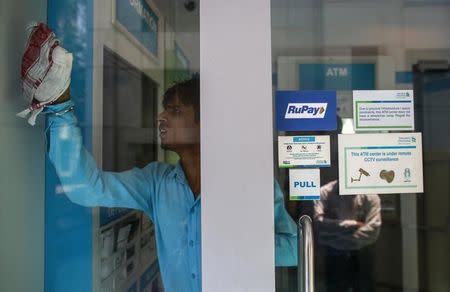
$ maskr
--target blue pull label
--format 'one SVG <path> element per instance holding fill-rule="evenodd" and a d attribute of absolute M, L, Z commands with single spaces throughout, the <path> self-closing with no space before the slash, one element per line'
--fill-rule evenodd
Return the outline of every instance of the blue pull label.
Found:
<path fill-rule="evenodd" d="M 290 169 L 289 174 L 289 183 L 290 185 L 289 189 L 290 193 L 290 200 L 320 200 L 320 169 Z"/>

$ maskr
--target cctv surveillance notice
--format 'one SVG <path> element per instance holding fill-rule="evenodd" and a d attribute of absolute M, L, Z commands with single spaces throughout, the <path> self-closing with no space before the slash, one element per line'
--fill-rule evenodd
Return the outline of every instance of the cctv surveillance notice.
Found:
<path fill-rule="evenodd" d="M 290 168 L 299 166 L 302 167 L 330 167 L 330 136 L 279 136 L 278 138 L 279 168 Z"/>
<path fill-rule="evenodd" d="M 389 130 L 404 131 L 414 131 L 414 115 L 413 90 L 355 90 L 353 93 L 353 103 L 354 115 L 355 131 L 385 131 Z"/>
<path fill-rule="evenodd" d="M 336 91 L 277 91 L 276 98 L 277 130 L 282 131 L 329 131 L 336 130 Z"/>
<path fill-rule="evenodd" d="M 390 134 L 369 134 L 339 135 L 339 189 L 341 195 L 363 194 L 418 193 L 423 193 L 422 137 L 420 133 L 394 133 Z"/>

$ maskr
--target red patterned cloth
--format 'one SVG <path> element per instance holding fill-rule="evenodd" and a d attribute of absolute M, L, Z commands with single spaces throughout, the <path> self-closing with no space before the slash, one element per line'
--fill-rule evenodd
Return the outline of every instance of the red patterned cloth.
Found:
<path fill-rule="evenodd" d="M 21 77 L 23 84 L 24 95 L 30 100 L 34 97 L 34 93 L 48 73 L 53 63 L 52 54 L 54 48 L 59 45 L 59 41 L 55 38 L 55 34 L 46 24 L 41 23 L 31 27 L 29 37 L 25 47 L 25 51 L 22 58 Z"/>
<path fill-rule="evenodd" d="M 52 102 L 62 95 L 69 86 L 70 82 L 70 76 L 72 65 L 72 55 L 62 48 L 59 41 L 52 30 L 45 23 L 33 23 L 27 28 L 28 38 L 26 43 L 22 60 L 21 75 L 23 94 L 25 98 L 29 101 L 30 105 L 27 109 L 17 115 L 24 118 L 31 113 L 31 116 L 27 122 L 34 126 L 37 115 L 42 111 L 44 106 Z"/>

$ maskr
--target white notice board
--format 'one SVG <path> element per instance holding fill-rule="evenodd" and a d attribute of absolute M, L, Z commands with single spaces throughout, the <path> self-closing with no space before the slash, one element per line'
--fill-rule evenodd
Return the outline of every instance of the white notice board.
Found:
<path fill-rule="evenodd" d="M 413 90 L 354 90 L 353 95 L 354 125 L 355 131 L 414 131 L 414 105 Z"/>
<path fill-rule="evenodd" d="M 321 135 L 317 136 L 279 136 L 278 138 L 279 168 L 290 168 L 298 166 L 303 167 L 330 167 L 330 136 L 326 135 Z"/>
<path fill-rule="evenodd" d="M 371 194 L 376 193 L 380 194 L 399 193 L 423 193 L 422 138 L 421 133 L 393 133 L 389 134 L 369 134 L 339 135 L 339 167 L 340 195 L 361 194 Z"/>

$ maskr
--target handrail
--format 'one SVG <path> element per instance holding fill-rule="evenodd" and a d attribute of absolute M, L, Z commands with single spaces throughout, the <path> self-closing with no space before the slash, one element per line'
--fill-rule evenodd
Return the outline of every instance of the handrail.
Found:
<path fill-rule="evenodd" d="M 314 247 L 313 232 L 312 221 L 310 217 L 306 215 L 302 215 L 298 221 L 298 277 L 298 292 L 314 292 Z"/>

